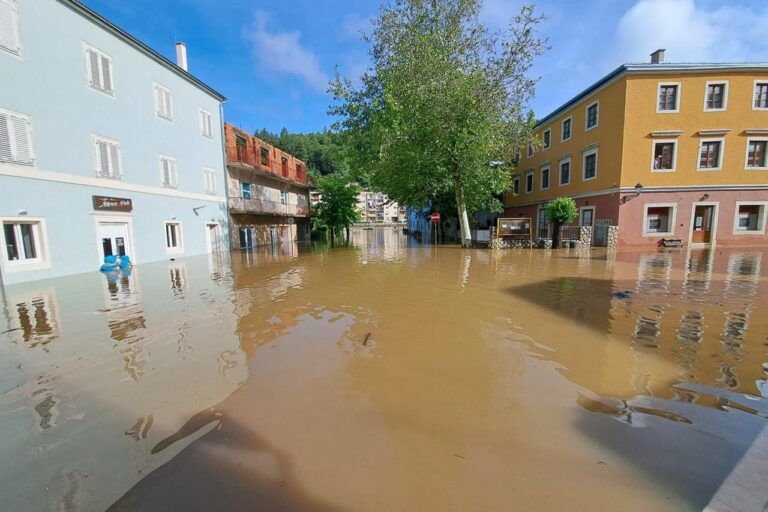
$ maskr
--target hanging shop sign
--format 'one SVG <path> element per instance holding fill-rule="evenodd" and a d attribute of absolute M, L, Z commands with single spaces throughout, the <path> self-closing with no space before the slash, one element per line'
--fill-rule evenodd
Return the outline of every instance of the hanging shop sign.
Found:
<path fill-rule="evenodd" d="M 127 198 L 121 198 L 105 196 L 92 196 L 93 206 L 94 210 L 101 211 L 131 212 L 133 208 L 131 199 Z"/>

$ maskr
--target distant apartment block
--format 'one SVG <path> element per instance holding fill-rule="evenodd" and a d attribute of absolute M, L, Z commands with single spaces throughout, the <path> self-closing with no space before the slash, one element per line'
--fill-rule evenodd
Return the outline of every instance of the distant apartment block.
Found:
<path fill-rule="evenodd" d="M 232 247 L 247 248 L 262 245 L 276 244 L 285 241 L 307 240 L 309 236 L 309 190 L 314 187 L 314 180 L 309 176 L 304 162 L 252 135 L 225 122 L 227 166 L 227 191 L 231 224 Z"/>
<path fill-rule="evenodd" d="M 0 0 L 0 225 L 0 281 L 4 285 L 96 270 L 105 256 L 128 254 L 136 264 L 227 249 L 224 234 L 227 226 L 221 111 L 223 96 L 191 75 L 186 68 L 186 48 L 178 46 L 178 66 L 76 0 Z"/>
<path fill-rule="evenodd" d="M 387 195 L 380 192 L 362 191 L 358 194 L 357 209 L 360 215 L 360 222 L 373 224 L 378 223 L 405 223 L 407 219 L 406 208 L 400 207 L 398 203 L 389 199 Z"/>
<path fill-rule="evenodd" d="M 604 236 L 598 228 L 610 224 L 619 226 L 619 246 L 658 245 L 662 239 L 680 239 L 685 245 L 702 246 L 717 244 L 740 245 L 766 245 L 766 216 L 768 212 L 768 64 L 664 64 L 663 51 L 654 53 L 652 64 L 624 64 L 538 122 L 535 130 L 541 146 L 530 146 L 520 158 L 512 177 L 512 187 L 505 196 L 505 216 L 533 218 L 537 234 L 546 234 L 548 227 L 544 211 L 547 202 L 562 195 L 574 198 L 579 208 L 578 224 L 596 226 L 596 237 Z"/>

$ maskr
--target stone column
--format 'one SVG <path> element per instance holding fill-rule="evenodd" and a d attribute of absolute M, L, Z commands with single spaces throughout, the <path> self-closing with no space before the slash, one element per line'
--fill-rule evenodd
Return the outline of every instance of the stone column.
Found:
<path fill-rule="evenodd" d="M 592 243 L 592 239 L 593 227 L 591 226 L 581 226 L 579 232 L 579 244 L 578 244 L 580 248 L 589 249 Z"/>
<path fill-rule="evenodd" d="M 618 244 L 618 226 L 608 226 L 607 231 L 607 237 L 606 244 L 607 248 L 611 249 L 615 249 Z"/>

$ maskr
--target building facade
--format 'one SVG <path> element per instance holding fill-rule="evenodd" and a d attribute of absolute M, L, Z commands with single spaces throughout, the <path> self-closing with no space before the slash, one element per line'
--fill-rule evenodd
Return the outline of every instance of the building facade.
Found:
<path fill-rule="evenodd" d="M 768 139 L 768 64 L 665 64 L 657 51 L 651 64 L 623 65 L 537 123 L 538 147 L 529 146 L 513 171 L 512 187 L 505 196 L 505 216 L 534 218 L 535 234 L 544 237 L 549 229 L 543 212 L 547 202 L 562 195 L 574 198 L 579 208 L 578 224 L 594 226 L 597 237 L 600 226 L 617 225 L 619 246 L 658 246 L 662 239 L 675 239 L 692 246 L 721 245 L 760 245 L 768 243 L 765 231 L 768 208 L 768 163 L 765 156 Z"/>
<path fill-rule="evenodd" d="M 4 285 L 99 269 L 105 255 L 128 255 L 136 263 L 175 258 L 225 249 L 227 224 L 221 115 L 222 95 L 75 0 L 1 0 L 0 5 L 0 149 L 0 279 Z"/>
<path fill-rule="evenodd" d="M 384 223 L 406 223 L 407 219 L 406 207 L 401 207 L 396 201 L 391 201 L 387 195 L 381 192 L 361 191 L 358 195 L 357 207 L 360 217 L 360 222 L 369 224 Z"/>
<path fill-rule="evenodd" d="M 304 162 L 252 135 L 225 122 L 225 132 L 227 163 L 227 191 L 231 224 L 231 245 L 242 249 L 284 242 L 308 240 L 310 229 L 309 189 L 314 187 L 314 180 L 309 176 Z"/>

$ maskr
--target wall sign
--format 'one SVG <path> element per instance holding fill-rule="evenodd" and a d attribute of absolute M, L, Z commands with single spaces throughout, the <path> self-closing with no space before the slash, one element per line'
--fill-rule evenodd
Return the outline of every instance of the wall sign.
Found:
<path fill-rule="evenodd" d="M 132 212 L 132 200 L 128 198 L 120 198 L 104 196 L 92 196 L 94 210 L 101 211 L 107 211 Z"/>

